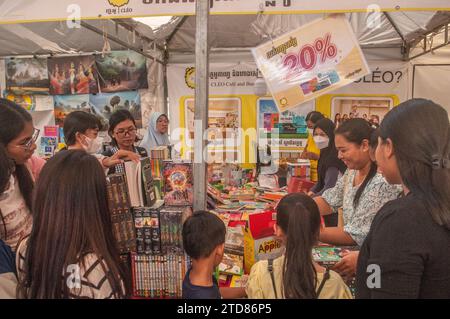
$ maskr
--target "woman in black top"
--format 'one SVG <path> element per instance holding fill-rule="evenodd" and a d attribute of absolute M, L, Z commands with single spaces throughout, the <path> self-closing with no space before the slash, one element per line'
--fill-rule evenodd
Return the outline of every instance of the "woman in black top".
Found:
<path fill-rule="evenodd" d="M 105 156 L 112 156 L 120 150 L 130 151 L 140 155 L 142 157 L 147 157 L 148 155 L 145 149 L 134 145 L 139 140 L 137 136 L 137 129 L 135 121 L 131 113 L 126 109 L 116 111 L 112 114 L 109 120 L 109 128 L 108 132 L 112 140 L 111 144 L 112 148 L 102 154 Z M 121 173 L 125 172 L 124 164 L 121 163 L 116 165 L 109 170 L 108 174 Z"/>
<path fill-rule="evenodd" d="M 308 195 L 321 195 L 326 190 L 334 187 L 339 176 L 339 174 L 343 174 L 347 168 L 343 162 L 338 157 L 338 152 L 336 148 L 334 140 L 335 136 L 334 132 L 335 126 L 333 122 L 330 119 L 324 118 L 317 122 L 314 128 L 314 141 L 317 147 L 321 150 L 318 165 L 318 181 L 315 186 L 311 189 L 311 193 Z"/>
<path fill-rule="evenodd" d="M 376 157 L 379 167 L 389 184 L 403 184 L 405 196 L 386 204 L 379 212 L 373 221 L 370 231 L 360 251 L 357 269 L 357 298 L 450 298 L 450 253 L 450 182 L 450 125 L 447 112 L 440 106 L 428 100 L 416 99 L 403 103 L 389 112 L 381 124 L 379 143 L 376 153 Z"/>

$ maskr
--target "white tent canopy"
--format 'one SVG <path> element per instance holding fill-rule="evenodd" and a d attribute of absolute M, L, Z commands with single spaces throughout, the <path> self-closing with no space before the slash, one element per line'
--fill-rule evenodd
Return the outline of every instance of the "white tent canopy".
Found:
<path fill-rule="evenodd" d="M 133 19 L 101 20 L 83 21 L 80 28 L 69 28 L 66 22 L 44 22 L 24 24 L 8 24 L 0 25 L 0 37 L 2 44 L 0 48 L 0 56 L 89 53 L 102 51 L 104 40 L 103 34 L 108 35 L 112 49 L 123 49 L 127 45 L 144 53 L 155 54 L 154 49 L 167 50 L 174 62 L 184 58 L 193 60 L 195 44 L 195 17 L 174 17 L 166 24 L 154 30 L 150 27 Z M 404 58 L 410 48 L 414 48 L 427 34 L 439 31 L 444 32 L 444 27 L 450 23 L 450 12 L 415 12 L 400 12 L 370 13 L 348 13 L 347 16 L 363 49 L 369 51 L 376 49 L 392 49 L 398 59 Z M 210 17 L 209 42 L 213 56 L 217 53 L 244 52 L 268 40 L 323 16 L 318 14 L 298 15 L 215 15 Z"/>

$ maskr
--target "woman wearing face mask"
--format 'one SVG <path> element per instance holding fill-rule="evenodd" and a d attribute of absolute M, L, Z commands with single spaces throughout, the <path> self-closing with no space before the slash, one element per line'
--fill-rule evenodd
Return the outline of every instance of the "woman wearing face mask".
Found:
<path fill-rule="evenodd" d="M 135 143 L 139 141 L 137 134 L 137 129 L 135 121 L 131 113 L 127 110 L 122 109 L 117 111 L 112 114 L 109 120 L 109 128 L 108 132 L 111 138 L 112 138 L 111 149 L 103 153 L 104 156 L 114 156 L 123 152 L 129 154 L 133 154 L 134 159 L 138 161 L 140 158 L 147 157 L 148 155 L 147 151 L 141 147 L 135 146 Z M 121 173 L 126 172 L 123 163 L 119 163 L 110 168 L 108 174 Z"/>
<path fill-rule="evenodd" d="M 444 108 L 428 100 L 414 99 L 405 102 L 394 108 L 388 113 L 381 124 L 379 143 L 376 152 L 376 159 L 381 171 L 389 183 L 402 185 L 405 196 L 385 204 L 378 213 L 373 222 L 369 233 L 361 249 L 357 269 L 356 298 L 381 298 L 450 299 L 450 293 L 450 255 L 448 251 L 450 244 L 450 124 L 447 112 Z M 371 264 L 376 264 L 379 271 L 379 285 L 369 286 L 373 272 L 368 271 Z"/>
<path fill-rule="evenodd" d="M 116 153 L 116 154 L 109 156 L 105 156 L 98 154 L 101 150 L 103 141 L 98 135 L 100 129 L 102 125 L 99 119 L 92 114 L 81 111 L 76 111 L 69 114 L 64 121 L 64 132 L 66 144 L 68 150 L 84 150 L 88 153 L 97 157 L 100 162 L 105 169 L 111 168 L 118 164 L 122 163 L 124 159 L 127 160 L 138 160 L 138 157 L 134 153 L 125 151 Z"/>
<path fill-rule="evenodd" d="M 31 212 L 32 202 L 32 195 L 34 184 L 34 180 L 31 167 L 29 165 L 36 147 L 35 143 L 39 135 L 39 130 L 34 128 L 31 115 L 24 109 L 18 105 L 6 99 L 0 99 L 0 143 L 5 152 L 9 166 L 6 171 L 2 168 L 3 177 L 1 183 L 3 188 L 0 197 L 0 239 L 14 250 L 19 240 L 31 232 L 32 224 L 32 216 Z"/>
<path fill-rule="evenodd" d="M 311 173 L 311 181 L 316 182 L 318 181 L 317 170 L 318 164 L 318 160 L 320 155 L 320 151 L 315 144 L 313 137 L 314 127 L 318 121 L 324 118 L 324 117 L 321 113 L 316 111 L 311 111 L 306 117 L 306 121 L 309 133 L 307 143 L 304 150 L 300 156 L 301 159 L 305 159 L 310 160 L 311 166 L 310 175 Z"/>
<path fill-rule="evenodd" d="M 168 117 L 164 114 L 158 112 L 154 112 L 151 116 L 149 124 L 148 132 L 140 146 L 143 147 L 147 150 L 160 146 L 166 146 L 170 145 L 168 133 L 168 128 L 169 122 Z"/>
<path fill-rule="evenodd" d="M 334 138 L 334 132 L 335 126 L 331 120 L 324 118 L 317 122 L 314 129 L 314 143 L 320 151 L 320 157 L 318 163 L 318 181 L 315 186 L 311 189 L 310 196 L 322 195 L 323 192 L 335 186 L 336 183 L 339 176 L 345 172 L 346 168 L 345 164 L 338 158 L 338 152 L 335 145 Z"/>
<path fill-rule="evenodd" d="M 397 185 L 389 185 L 385 180 L 382 175 L 377 172 L 377 166 L 370 158 L 370 148 L 369 143 L 373 129 L 364 119 L 353 119 L 344 123 L 335 133 L 335 142 L 339 157 L 348 168 L 345 174 L 339 179 L 334 188 L 328 189 L 320 196 L 314 198 L 322 215 L 328 215 L 343 207 L 344 227 L 328 227 L 321 230 L 320 239 L 323 242 L 336 245 L 362 245 L 375 215 L 382 206 L 389 201 L 397 198 L 401 192 L 401 187 Z"/>

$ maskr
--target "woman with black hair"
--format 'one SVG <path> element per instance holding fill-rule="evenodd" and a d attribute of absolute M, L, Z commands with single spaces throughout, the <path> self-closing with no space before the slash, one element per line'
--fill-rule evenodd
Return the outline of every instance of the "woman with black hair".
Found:
<path fill-rule="evenodd" d="M 110 157 L 116 154 L 124 151 L 136 154 L 138 158 L 148 157 L 147 151 L 143 148 L 135 145 L 135 143 L 139 141 L 137 134 L 137 129 L 134 117 L 132 115 L 128 110 L 123 109 L 114 112 L 109 119 L 109 128 L 108 132 L 111 138 L 112 138 L 111 149 L 103 153 L 104 156 Z M 120 163 L 110 168 L 108 174 L 120 173 L 124 173 L 125 169 L 123 163 Z"/>
<path fill-rule="evenodd" d="M 450 124 L 447 111 L 442 107 L 429 100 L 414 99 L 403 103 L 391 110 L 381 123 L 379 143 L 376 153 L 376 159 L 382 173 L 390 184 L 402 184 L 404 196 L 388 203 L 379 211 L 373 222 L 369 233 L 360 251 L 357 270 L 357 298 L 418 298 L 423 299 L 450 298 L 450 254 L 448 253 L 450 245 Z"/>
<path fill-rule="evenodd" d="M 370 158 L 370 148 L 369 143 L 373 129 L 368 122 L 362 119 L 353 119 L 345 122 L 335 131 L 335 142 L 339 157 L 348 168 L 345 174 L 339 179 L 334 188 L 328 189 L 320 196 L 314 198 L 322 215 L 328 215 L 342 207 L 343 211 L 343 227 L 328 227 L 321 230 L 320 241 L 327 243 L 337 245 L 359 246 L 363 243 L 375 215 L 385 203 L 398 197 L 402 188 L 398 185 L 389 185 L 381 174 L 377 173 L 377 166 Z"/>
<path fill-rule="evenodd" d="M 286 247 L 285 253 L 277 259 L 259 261 L 252 267 L 247 284 L 246 291 L 248 298 L 254 299 L 352 299 L 351 292 L 338 274 L 318 265 L 313 259 L 312 252 L 313 247 L 317 245 L 321 224 L 320 214 L 317 206 L 313 200 L 305 194 L 293 193 L 282 198 L 277 207 L 276 222 L 274 229 L 276 234 Z"/>
<path fill-rule="evenodd" d="M 340 174 L 341 176 L 346 170 L 346 166 L 338 157 L 338 152 L 336 148 L 334 140 L 335 134 L 334 135 L 335 126 L 332 121 L 326 118 L 323 118 L 317 122 L 314 128 L 314 141 L 317 147 L 320 151 L 320 155 L 318 163 L 318 181 L 315 186 L 311 189 L 310 196 L 322 195 L 323 192 L 335 186 L 335 185 Z"/>
<path fill-rule="evenodd" d="M 17 279 L 15 273 L 16 271 L 14 254 L 9 246 L 6 245 L 3 240 L 0 239 L 0 299 L 11 298 L 15 298 L 15 294 L 17 283 Z M 0 142 L 0 199 L 8 185 L 12 171 L 12 164 L 3 145 Z M 3 221 L 4 230 L 6 234 L 6 226 Z"/>
<path fill-rule="evenodd" d="M 139 158 L 135 153 L 123 150 L 110 156 L 104 156 L 98 153 L 102 150 L 103 140 L 98 134 L 102 127 L 101 121 L 94 115 L 83 111 L 74 111 L 67 116 L 64 122 L 64 129 L 65 141 L 67 146 L 66 150 L 83 150 L 96 157 L 105 169 L 108 169 L 118 164 L 123 163 L 123 160 L 132 160 L 137 161 Z"/>
<path fill-rule="evenodd" d="M 3 192 L 0 196 L 0 238 L 14 250 L 20 239 L 30 233 L 32 226 L 32 216 L 31 212 L 32 204 L 32 195 L 34 184 L 34 180 L 39 170 L 35 171 L 35 175 L 33 175 L 33 169 L 30 165 L 36 147 L 35 143 L 39 135 L 39 130 L 34 128 L 31 115 L 24 109 L 18 105 L 6 99 L 0 99 L 0 143 L 6 152 L 7 159 L 3 161 L 3 165 L 9 166 L 9 170 L 3 171 L 4 174 L 1 181 Z"/>
<path fill-rule="evenodd" d="M 108 202 L 106 178 L 101 166 L 96 158 L 80 150 L 69 150 L 59 153 L 50 159 L 43 169 L 36 187 L 36 195 L 34 201 L 34 225 L 30 236 L 20 242 L 17 250 L 18 258 L 18 298 L 34 299 L 88 298 L 99 299 L 123 298 L 127 296 L 129 279 L 119 257 L 113 232 Z"/>

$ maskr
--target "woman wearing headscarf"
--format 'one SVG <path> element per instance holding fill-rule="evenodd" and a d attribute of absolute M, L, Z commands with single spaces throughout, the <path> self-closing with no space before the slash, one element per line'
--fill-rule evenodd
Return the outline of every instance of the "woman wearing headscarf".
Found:
<path fill-rule="evenodd" d="M 149 124 L 148 132 L 140 146 L 146 149 L 147 151 L 153 148 L 160 146 L 169 146 L 170 144 L 168 133 L 168 129 L 169 121 L 168 116 L 164 114 L 159 112 L 154 112 L 151 116 Z"/>

